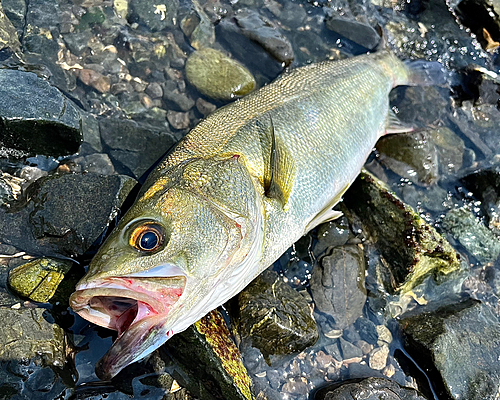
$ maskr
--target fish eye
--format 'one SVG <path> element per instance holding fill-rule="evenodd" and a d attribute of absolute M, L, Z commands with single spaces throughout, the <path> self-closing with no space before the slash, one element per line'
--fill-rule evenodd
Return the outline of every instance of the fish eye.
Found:
<path fill-rule="evenodd" d="M 165 232 L 164 228 L 160 225 L 156 223 L 149 222 L 139 226 L 135 228 L 130 237 L 129 244 L 138 250 L 145 252 L 153 252 L 157 250 L 162 247 L 165 241 Z"/>

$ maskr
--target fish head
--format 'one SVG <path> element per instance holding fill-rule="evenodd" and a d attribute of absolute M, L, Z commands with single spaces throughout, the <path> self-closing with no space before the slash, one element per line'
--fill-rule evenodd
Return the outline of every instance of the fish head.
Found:
<path fill-rule="evenodd" d="M 118 331 L 118 338 L 96 368 L 99 378 L 109 379 L 127 365 L 144 357 L 160 346 L 174 334 L 183 330 L 241 290 L 248 282 L 244 273 L 255 261 L 259 249 L 258 241 L 260 221 L 255 204 L 246 207 L 243 213 L 238 206 L 226 207 L 220 200 L 223 193 L 213 193 L 204 186 L 198 187 L 182 178 L 169 185 L 165 183 L 154 185 L 142 195 L 125 215 L 91 261 L 87 274 L 81 279 L 70 299 L 71 308 L 84 318 L 98 325 Z"/>

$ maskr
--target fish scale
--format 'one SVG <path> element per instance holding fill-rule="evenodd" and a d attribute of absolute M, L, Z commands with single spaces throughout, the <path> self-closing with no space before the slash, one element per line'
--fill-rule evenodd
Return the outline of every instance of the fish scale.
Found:
<path fill-rule="evenodd" d="M 116 328 L 120 335 L 95 369 L 101 378 L 109 379 L 127 365 L 144 357 L 163 344 L 173 334 L 180 332 L 238 293 L 264 269 L 271 265 L 292 244 L 314 226 L 339 216 L 332 208 L 356 177 L 379 137 L 385 133 L 388 121 L 398 124 L 394 117 L 388 117 L 390 89 L 401 84 L 432 84 L 441 67 L 431 63 L 404 64 L 387 50 L 340 61 L 314 64 L 288 72 L 271 84 L 216 111 L 196 126 L 149 176 L 135 203 L 123 217 L 91 262 L 87 275 L 81 280 L 70 300 L 74 311 L 95 323 Z M 181 295 L 175 303 L 161 307 L 160 293 L 174 288 Z M 135 280 L 148 278 L 148 297 L 139 297 L 132 292 Z M 154 249 L 143 249 L 140 240 L 143 231 L 156 236 Z M 120 303 L 119 312 L 107 313 L 108 306 L 92 308 L 92 304 L 101 304 L 104 297 L 106 306 Z M 99 301 L 92 302 L 92 294 L 99 292 Z M 135 311 L 147 308 L 148 315 Z"/>

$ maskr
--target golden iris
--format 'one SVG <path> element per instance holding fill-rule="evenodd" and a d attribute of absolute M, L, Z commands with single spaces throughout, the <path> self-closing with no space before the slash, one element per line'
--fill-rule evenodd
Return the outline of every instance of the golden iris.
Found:
<path fill-rule="evenodd" d="M 146 223 L 134 229 L 130 237 L 130 245 L 141 251 L 148 252 L 152 252 L 157 250 L 163 245 L 164 241 L 164 229 L 159 225 L 155 223 Z"/>

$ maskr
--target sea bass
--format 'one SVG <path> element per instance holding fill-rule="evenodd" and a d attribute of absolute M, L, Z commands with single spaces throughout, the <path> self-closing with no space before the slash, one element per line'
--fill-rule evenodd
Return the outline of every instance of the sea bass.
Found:
<path fill-rule="evenodd" d="M 392 88 L 399 85 L 433 84 L 442 72 L 440 64 L 421 62 L 404 63 L 387 50 L 339 61 L 327 61 L 292 70 L 265 87 L 218 110 L 197 125 L 158 166 L 149 176 L 135 203 L 124 216 L 92 260 L 87 273 L 78 284 L 69 301 L 73 310 L 91 322 L 118 331 L 118 338 L 95 368 L 100 379 L 110 379 L 126 366 L 148 355 L 168 340 L 238 293 L 285 252 L 287 248 L 315 226 L 338 217 L 340 213 L 332 209 L 358 174 L 378 139 L 389 130 L 402 129 L 390 111 L 388 97 Z"/>

